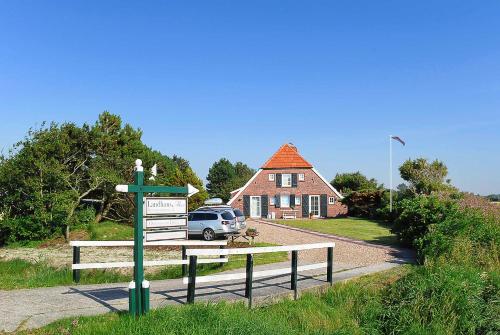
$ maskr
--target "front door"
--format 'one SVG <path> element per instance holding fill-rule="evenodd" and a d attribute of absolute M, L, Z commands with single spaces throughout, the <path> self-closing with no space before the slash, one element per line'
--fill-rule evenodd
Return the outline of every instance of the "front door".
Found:
<path fill-rule="evenodd" d="M 250 199 L 250 216 L 253 218 L 260 218 L 261 216 L 261 197 L 259 196 L 251 196 Z"/>
<path fill-rule="evenodd" d="M 310 212 L 313 217 L 319 217 L 320 215 L 320 196 L 318 195 L 311 195 L 309 201 L 309 214 Z"/>

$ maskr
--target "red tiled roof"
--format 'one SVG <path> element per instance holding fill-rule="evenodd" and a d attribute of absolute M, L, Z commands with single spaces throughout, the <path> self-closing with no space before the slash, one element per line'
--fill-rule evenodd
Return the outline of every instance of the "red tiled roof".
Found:
<path fill-rule="evenodd" d="M 302 157 L 298 152 L 297 148 L 291 144 L 283 144 L 278 150 L 262 167 L 263 169 L 284 168 L 312 168 L 313 166 Z"/>

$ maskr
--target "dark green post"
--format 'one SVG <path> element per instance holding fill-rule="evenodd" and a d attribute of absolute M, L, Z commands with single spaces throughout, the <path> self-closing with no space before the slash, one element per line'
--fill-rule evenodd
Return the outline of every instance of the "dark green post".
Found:
<path fill-rule="evenodd" d="M 253 279 L 253 254 L 247 254 L 246 261 L 246 278 L 245 293 L 245 297 L 248 298 L 248 307 L 251 308 L 252 306 L 252 299 Z"/>
<path fill-rule="evenodd" d="M 73 249 L 73 264 L 80 264 L 80 247 L 76 246 L 74 246 Z M 73 281 L 77 283 L 79 282 L 80 278 L 80 271 L 79 269 L 75 269 L 74 271 L 73 269 Z"/>
<path fill-rule="evenodd" d="M 182 261 L 187 260 L 187 256 L 186 253 L 187 247 L 183 245 L 181 248 L 182 248 Z M 186 275 L 187 271 L 187 264 L 182 264 L 182 276 L 184 277 Z"/>
<path fill-rule="evenodd" d="M 330 285 L 333 285 L 333 247 L 328 247 L 327 250 L 327 280 Z"/>
<path fill-rule="evenodd" d="M 298 291 L 297 284 L 297 277 L 298 257 L 298 253 L 297 249 L 292 251 L 291 270 L 291 289 L 294 290 L 294 299 L 297 299 L 297 289 Z"/>
<path fill-rule="evenodd" d="M 135 264 L 134 269 L 134 275 L 136 299 L 136 314 L 140 316 L 144 312 L 142 304 L 143 300 L 142 293 L 142 283 L 144 279 L 143 254 L 143 193 L 140 186 L 143 186 L 144 178 L 144 174 L 141 160 L 137 160 L 134 175 L 134 185 L 139 186 L 135 194 L 135 204 L 134 227 L 134 260 Z"/>
<path fill-rule="evenodd" d="M 188 282 L 187 303 L 190 304 L 194 303 L 195 294 L 196 282 L 196 274 L 197 260 L 197 256 L 190 256 L 189 259 L 189 269 Z"/>

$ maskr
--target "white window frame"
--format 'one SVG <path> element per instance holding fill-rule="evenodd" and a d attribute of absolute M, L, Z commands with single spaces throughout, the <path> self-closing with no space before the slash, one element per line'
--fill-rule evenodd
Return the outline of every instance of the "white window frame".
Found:
<path fill-rule="evenodd" d="M 298 176 L 298 181 L 304 181 L 305 179 L 305 174 L 303 173 L 299 173 Z"/>
<path fill-rule="evenodd" d="M 273 172 L 272 174 L 268 174 L 268 180 L 271 181 L 275 181 L 275 175 Z"/>
<path fill-rule="evenodd" d="M 301 195 L 295 195 L 295 206 L 300 206 L 301 204 Z"/>
<path fill-rule="evenodd" d="M 282 174 L 281 179 L 281 187 L 292 187 L 292 174 Z M 284 183 L 285 179 L 285 176 L 287 176 L 286 180 L 290 182 L 287 184 Z"/>
<path fill-rule="evenodd" d="M 280 208 L 290 208 L 290 194 L 284 193 L 282 194 L 280 194 Z M 288 199 L 288 204 L 285 206 L 284 207 L 283 201 L 283 197 L 289 198 Z"/>
<path fill-rule="evenodd" d="M 274 205 L 276 204 L 276 200 L 275 196 L 270 196 L 269 199 L 269 203 L 270 205 Z"/>
<path fill-rule="evenodd" d="M 331 205 L 335 204 L 335 197 L 331 196 L 328 198 L 328 204 Z"/>

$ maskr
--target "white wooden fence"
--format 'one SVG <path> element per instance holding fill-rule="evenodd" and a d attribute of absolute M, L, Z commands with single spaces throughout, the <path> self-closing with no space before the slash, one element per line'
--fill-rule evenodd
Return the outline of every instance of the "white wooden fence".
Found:
<path fill-rule="evenodd" d="M 134 261 L 124 262 L 111 262 L 89 263 L 80 263 L 80 247 L 133 247 L 135 241 L 70 241 L 70 246 L 73 247 L 73 262 L 72 266 L 73 274 L 73 281 L 79 282 L 80 276 L 80 270 L 87 269 L 119 268 L 128 267 L 134 267 Z M 153 246 L 182 246 L 182 258 L 177 260 L 173 259 L 167 260 L 160 260 L 144 261 L 144 266 L 182 265 L 183 275 L 186 273 L 188 261 L 186 255 L 187 246 L 218 246 L 224 249 L 227 245 L 227 241 L 206 241 L 184 240 L 171 240 L 165 241 L 144 242 L 144 247 Z M 221 257 L 219 258 L 211 258 L 199 259 L 197 263 L 224 263 L 228 261 L 227 257 Z"/>
<path fill-rule="evenodd" d="M 296 245 L 265 247 L 239 248 L 225 249 L 191 249 L 187 250 L 187 256 L 189 256 L 189 276 L 183 278 L 184 284 L 188 284 L 187 297 L 187 303 L 194 303 L 196 283 L 202 283 L 246 279 L 245 290 L 245 295 L 248 299 L 249 305 L 251 308 L 252 300 L 252 284 L 253 278 L 259 278 L 287 274 L 291 274 L 291 289 L 294 290 L 294 296 L 297 297 L 297 272 L 323 268 L 327 268 L 327 280 L 331 285 L 333 282 L 333 249 L 336 243 L 330 242 L 325 243 L 319 243 Z M 247 254 L 246 271 L 238 273 L 201 276 L 196 277 L 196 266 L 199 261 L 198 256 L 219 256 L 242 255 Z M 286 252 L 291 251 L 292 255 L 291 263 L 290 267 L 253 272 L 253 254 L 269 253 L 276 252 Z M 298 252 L 304 250 L 321 249 L 327 248 L 327 262 L 309 264 L 298 266 Z"/>

